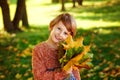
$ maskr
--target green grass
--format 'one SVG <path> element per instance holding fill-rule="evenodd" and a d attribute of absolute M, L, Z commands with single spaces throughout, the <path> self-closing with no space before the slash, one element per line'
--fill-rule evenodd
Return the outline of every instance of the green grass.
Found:
<path fill-rule="evenodd" d="M 120 31 L 119 33 L 120 27 L 108 27 L 110 28 L 105 28 L 91 29 L 87 31 L 86 30 L 82 32 L 82 35 L 85 35 L 89 40 L 87 41 L 91 40 L 92 46 L 92 48 L 91 49 L 94 54 L 94 57 L 92 63 L 93 61 L 94 67 L 90 70 L 86 70 L 83 72 L 81 74 L 83 80 L 105 80 L 103 79 L 112 80 L 118 80 L 120 79 L 120 75 L 118 75 L 120 67 L 120 62 L 119 64 L 120 57 L 120 53 L 119 55 L 120 50 L 119 48 L 120 46 L 117 44 L 120 44 L 119 38 L 120 36 Z"/>
<path fill-rule="evenodd" d="M 72 8 L 72 4 L 67 2 L 66 6 L 67 12 L 71 13 L 75 18 L 77 22 L 78 28 L 77 34 L 76 37 L 81 36 L 81 35 L 85 37 L 84 43 L 89 43 L 89 41 L 92 45 L 91 49 L 94 54 L 93 63 L 94 67 L 89 70 L 81 70 L 81 76 L 82 80 L 120 80 L 120 44 L 120 25 L 120 15 L 119 17 L 120 11 L 119 12 L 120 7 L 119 4 L 112 5 L 114 4 L 112 3 L 107 4 L 104 0 L 97 0 L 99 1 L 93 0 L 85 0 L 82 7 L 80 6 L 75 7 L 77 8 Z M 57 15 L 63 12 L 60 12 L 60 4 L 50 4 L 50 0 L 49 1 L 45 0 L 37 0 L 31 1 L 33 0 L 28 0 L 27 3 L 28 16 L 30 27 L 30 29 L 17 33 L 9 34 L 1 30 L 0 35 L 0 80 L 12 80 L 10 79 L 17 80 L 33 80 L 32 70 L 31 63 L 31 56 L 32 50 L 36 44 L 47 39 L 49 34 L 48 27 L 50 21 Z M 15 11 L 15 1 L 13 0 L 10 7 L 11 9 L 11 17 L 12 19 Z M 2 16 L 0 10 L 0 17 Z M 2 21 L 0 19 L 0 25 Z"/>
<path fill-rule="evenodd" d="M 119 4 L 117 5 L 113 5 L 115 6 L 110 5 L 111 3 L 107 2 L 108 1 L 110 0 L 92 0 L 88 1 L 90 0 L 85 0 L 82 7 L 77 5 L 77 8 L 72 8 L 72 3 L 66 3 L 65 6 L 67 11 L 65 12 L 68 12 L 72 14 L 76 19 L 78 27 L 81 28 L 87 28 L 103 26 L 113 26 L 120 25 L 120 20 L 119 22 L 120 18 L 119 13 L 120 13 L 119 8 L 120 10 Z M 61 12 L 60 11 L 61 5 L 59 4 L 51 4 L 51 0 L 44 0 L 46 1 L 41 0 L 37 0 L 31 1 L 33 0 L 27 0 L 26 5 L 27 5 L 27 9 L 29 24 L 31 25 L 38 26 L 42 27 L 44 25 L 48 25 L 51 20 L 60 13 L 63 13 Z M 15 12 L 16 7 L 15 2 L 16 4 L 15 0 L 10 0 L 12 1 L 10 5 L 10 10 L 11 20 L 13 19 Z M 2 13 L 0 10 L 0 29 L 3 28 Z M 108 5 L 107 7 L 108 4 L 109 3 L 109 7 Z"/>

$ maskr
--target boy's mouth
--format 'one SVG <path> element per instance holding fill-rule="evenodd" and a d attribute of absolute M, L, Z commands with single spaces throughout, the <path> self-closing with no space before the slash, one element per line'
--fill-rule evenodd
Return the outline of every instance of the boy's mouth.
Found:
<path fill-rule="evenodd" d="M 62 41 L 63 40 L 59 37 L 55 36 L 55 37 L 58 41 Z"/>

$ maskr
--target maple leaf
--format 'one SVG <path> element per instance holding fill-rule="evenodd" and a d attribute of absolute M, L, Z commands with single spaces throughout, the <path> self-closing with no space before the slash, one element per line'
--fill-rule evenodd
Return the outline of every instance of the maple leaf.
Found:
<path fill-rule="evenodd" d="M 66 40 L 65 39 L 66 44 L 61 44 L 63 45 L 65 50 L 69 49 L 73 47 L 74 47 L 74 43 L 71 35 L 69 34 Z"/>
<path fill-rule="evenodd" d="M 62 58 L 59 59 L 59 60 L 61 64 L 62 69 L 66 71 L 72 66 L 74 69 L 81 68 L 85 68 L 89 69 L 91 66 L 91 61 L 90 63 L 92 56 L 93 58 L 93 54 L 88 53 L 90 50 L 91 45 L 85 46 L 84 47 L 83 42 L 84 38 L 82 37 L 80 37 L 75 40 L 74 41 L 71 35 L 68 35 L 68 37 L 65 41 L 65 43 L 62 43 L 63 47 L 66 51 Z"/>
<path fill-rule="evenodd" d="M 83 57 L 90 49 L 90 46 L 84 46 L 84 51 L 79 54 L 70 60 L 63 68 L 63 70 L 67 71 L 71 66 L 77 65 L 78 67 L 79 63 L 79 62 Z M 87 61 L 86 60 L 86 62 L 87 62 Z"/>
<path fill-rule="evenodd" d="M 74 43 L 74 47 L 77 48 L 83 46 L 83 40 L 85 39 L 81 36 L 79 39 L 78 37 Z"/>
<path fill-rule="evenodd" d="M 23 76 L 22 75 L 18 73 L 14 76 L 18 79 L 19 79 Z"/>

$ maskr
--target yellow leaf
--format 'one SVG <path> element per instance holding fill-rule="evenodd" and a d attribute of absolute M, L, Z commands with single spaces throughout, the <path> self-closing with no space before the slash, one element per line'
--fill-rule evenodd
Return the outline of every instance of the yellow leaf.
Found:
<path fill-rule="evenodd" d="M 23 64 L 22 67 L 24 68 L 28 68 L 30 66 L 26 64 Z"/>
<path fill-rule="evenodd" d="M 69 45 L 63 44 L 61 45 L 63 45 L 65 50 L 69 49 L 71 47 Z"/>
<path fill-rule="evenodd" d="M 62 69 L 66 71 L 72 66 L 73 67 L 75 68 L 73 69 L 77 69 L 76 66 L 83 68 L 90 68 L 88 64 L 86 63 L 90 61 L 90 59 L 88 59 L 85 61 L 81 63 L 78 62 L 83 58 L 84 54 L 85 56 L 88 52 L 89 50 L 90 52 L 90 45 L 86 46 L 83 45 L 83 42 L 84 38 L 82 37 L 80 37 L 75 40 L 74 41 L 71 35 L 68 35 L 67 39 L 65 40 L 66 44 L 62 44 L 65 50 L 69 50 L 73 49 L 73 52 L 71 53 L 78 53 L 74 55 L 75 57 L 72 58 L 71 56 L 71 59 L 68 61 L 67 62 L 63 67 Z M 82 52 L 80 51 L 81 52 L 78 51 L 79 47 L 82 47 L 83 48 Z M 69 55 L 74 56 L 72 55 L 74 54 L 69 54 L 72 52 L 67 52 L 69 53 L 65 54 L 65 56 Z M 63 58 L 66 60 L 65 58 L 67 57 Z M 64 64 L 64 61 L 63 62 Z"/>
<path fill-rule="evenodd" d="M 83 42 L 84 38 L 82 37 L 78 38 L 77 38 L 75 42 L 74 40 L 74 47 L 79 48 L 77 47 L 82 47 L 83 46 Z"/>
<path fill-rule="evenodd" d="M 73 40 L 71 35 L 68 35 L 67 39 L 65 40 L 66 44 L 61 44 L 63 45 L 65 50 L 72 48 L 74 45 Z"/>
<path fill-rule="evenodd" d="M 77 57 L 72 58 L 63 68 L 63 70 L 67 71 L 70 67 L 75 65 L 79 65 L 79 60 L 82 59 L 83 56 L 90 50 L 90 46 L 84 46 L 84 51 L 76 56 Z M 84 62 L 85 63 L 88 61 Z M 82 64 L 83 64 L 83 63 L 82 62 Z"/>
<path fill-rule="evenodd" d="M 30 48 L 29 47 L 27 48 L 26 49 L 21 52 L 23 53 L 20 53 L 20 56 L 25 57 L 33 55 L 30 53 L 32 52 Z"/>
<path fill-rule="evenodd" d="M 33 80 L 33 77 L 31 77 L 26 80 Z"/>
<path fill-rule="evenodd" d="M 71 61 L 69 61 L 62 69 L 66 71 L 68 71 L 68 68 L 69 70 L 72 65 L 73 67 L 73 62 Z"/>
<path fill-rule="evenodd" d="M 72 43 L 73 42 L 72 35 L 71 37 L 70 33 L 65 41 L 67 44 Z"/>
<path fill-rule="evenodd" d="M 18 73 L 14 76 L 18 79 L 19 79 L 23 76 L 22 75 Z"/>
<path fill-rule="evenodd" d="M 29 76 L 29 73 L 27 72 L 23 75 L 25 76 Z"/>
<path fill-rule="evenodd" d="M 82 37 L 77 38 L 76 41 L 73 40 L 71 35 L 68 35 L 67 39 L 65 40 L 66 44 L 63 44 L 65 50 L 75 47 L 76 48 L 83 46 L 83 42 L 84 38 Z"/>
<path fill-rule="evenodd" d="M 0 77 L 1 79 L 5 78 L 5 75 L 0 75 Z"/>

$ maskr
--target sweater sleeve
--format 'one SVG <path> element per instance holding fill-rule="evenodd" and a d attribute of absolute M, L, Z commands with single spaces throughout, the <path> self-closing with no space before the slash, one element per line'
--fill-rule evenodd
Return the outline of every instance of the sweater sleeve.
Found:
<path fill-rule="evenodd" d="M 56 70 L 52 71 L 47 70 L 43 57 L 41 54 L 42 54 L 42 51 L 39 50 L 35 48 L 34 50 L 33 48 L 32 59 L 32 68 L 34 79 L 35 80 L 63 80 L 67 75 L 64 71 L 60 71 Z"/>

